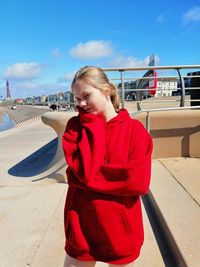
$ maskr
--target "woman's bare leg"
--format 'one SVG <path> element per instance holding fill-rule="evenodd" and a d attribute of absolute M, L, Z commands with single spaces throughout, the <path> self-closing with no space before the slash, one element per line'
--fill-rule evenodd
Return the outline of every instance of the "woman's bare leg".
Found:
<path fill-rule="evenodd" d="M 70 256 L 66 254 L 65 259 L 64 266 L 62 267 L 95 267 L 96 262 L 94 261 L 81 261 L 71 257 Z M 134 262 L 130 262 L 132 263 L 122 265 L 108 264 L 109 267 L 134 267 Z"/>
<path fill-rule="evenodd" d="M 132 262 L 128 264 L 117 265 L 113 264 L 110 264 L 107 266 L 112 267 L 134 267 L 134 262 Z"/>
<path fill-rule="evenodd" d="M 94 267 L 96 262 L 94 261 L 81 261 L 71 257 L 68 255 L 66 255 L 65 258 L 64 266 L 62 267 Z"/>

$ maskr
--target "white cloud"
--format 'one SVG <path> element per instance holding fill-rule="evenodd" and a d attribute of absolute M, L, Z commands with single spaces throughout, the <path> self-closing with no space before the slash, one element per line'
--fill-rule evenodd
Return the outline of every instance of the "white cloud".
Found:
<path fill-rule="evenodd" d="M 184 25 L 185 24 L 186 24 L 192 21 L 200 21 L 200 7 L 196 6 L 197 7 L 192 8 L 185 13 L 184 13 L 182 17 Z"/>
<path fill-rule="evenodd" d="M 116 68 L 127 67 L 127 68 L 142 67 L 148 66 L 149 62 L 149 56 L 142 60 L 140 60 L 131 56 L 127 57 L 121 56 L 117 56 L 109 62 L 109 65 L 112 67 Z M 159 58 L 156 54 L 155 57 L 156 65 L 159 61 Z"/>
<path fill-rule="evenodd" d="M 156 22 L 158 23 L 162 23 L 164 20 L 164 15 L 163 14 L 159 14 L 156 18 Z"/>
<path fill-rule="evenodd" d="M 51 52 L 50 52 L 53 57 L 58 58 L 62 57 L 63 54 L 59 48 L 53 48 L 55 49 L 51 50 Z"/>
<path fill-rule="evenodd" d="M 17 63 L 7 68 L 3 75 L 5 79 L 32 79 L 38 77 L 43 67 L 41 64 L 34 62 L 27 63 L 23 62 L 25 63 Z"/>
<path fill-rule="evenodd" d="M 104 41 L 100 40 L 101 41 L 94 40 L 84 43 L 80 43 L 75 46 L 76 47 L 71 48 L 70 52 L 69 52 L 72 57 L 83 59 L 93 59 L 97 58 L 106 57 L 112 54 L 112 49 L 111 45 L 108 41 Z"/>
<path fill-rule="evenodd" d="M 31 81 L 26 81 L 22 83 L 17 84 L 19 85 L 17 86 L 20 87 L 22 89 L 30 90 L 37 89 L 41 88 L 41 85 L 39 83 Z"/>
<path fill-rule="evenodd" d="M 63 82 L 72 81 L 76 72 L 70 72 L 63 75 L 63 76 L 58 78 L 58 82 Z"/>

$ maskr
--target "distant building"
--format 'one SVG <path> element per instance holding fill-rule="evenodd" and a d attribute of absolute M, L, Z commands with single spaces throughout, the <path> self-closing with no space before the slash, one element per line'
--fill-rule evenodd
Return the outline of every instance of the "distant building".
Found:
<path fill-rule="evenodd" d="M 48 103 L 55 103 L 59 102 L 59 96 L 56 94 L 51 94 L 53 95 L 48 95 L 47 99 Z"/>
<path fill-rule="evenodd" d="M 156 92 L 155 97 L 166 96 L 172 96 L 173 92 L 173 91 L 177 90 L 178 83 L 177 82 L 177 78 L 159 78 L 157 82 L 157 88 Z"/>
<path fill-rule="evenodd" d="M 47 102 L 47 96 L 43 95 L 41 96 L 34 96 L 33 99 L 34 104 L 39 105 L 45 105 Z"/>
<path fill-rule="evenodd" d="M 48 95 L 47 99 L 48 103 L 58 103 L 63 105 L 67 103 L 72 103 L 74 102 L 73 95 L 71 92 L 67 91 L 68 92 L 61 92 L 57 94 Z"/>
<path fill-rule="evenodd" d="M 187 73 L 187 76 L 200 76 L 200 71 L 195 71 L 197 72 L 193 72 Z"/>
<path fill-rule="evenodd" d="M 131 101 L 129 100 L 133 100 L 133 97 L 135 100 L 136 91 L 133 89 L 136 89 L 137 85 L 137 81 L 132 81 L 128 82 L 124 82 L 125 95 L 125 99 Z M 122 85 L 121 87 L 121 83 L 120 83 L 117 85 L 116 86 L 119 92 L 120 90 L 121 92 Z"/>
<path fill-rule="evenodd" d="M 29 105 L 35 104 L 36 105 L 45 105 L 58 104 L 63 106 L 67 104 L 73 104 L 74 102 L 74 97 L 73 93 L 69 92 L 61 92 L 56 94 L 52 94 L 47 96 L 44 95 L 40 96 L 36 96 L 28 97 L 24 100 L 24 104 L 25 103 Z"/>
<path fill-rule="evenodd" d="M 34 97 L 27 97 L 25 100 L 25 104 L 30 105 L 32 105 L 34 103 L 33 98 Z"/>
<path fill-rule="evenodd" d="M 74 95 L 69 91 L 65 92 L 64 91 L 64 95 L 63 100 L 68 103 L 73 103 L 74 101 Z"/>
<path fill-rule="evenodd" d="M 15 103 L 18 104 L 23 104 L 24 103 L 24 99 L 20 98 L 16 98 L 18 99 L 15 99 Z"/>

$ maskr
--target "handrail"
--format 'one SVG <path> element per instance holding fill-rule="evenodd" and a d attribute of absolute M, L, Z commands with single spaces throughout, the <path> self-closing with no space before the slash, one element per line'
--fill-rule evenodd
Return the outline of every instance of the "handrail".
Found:
<path fill-rule="evenodd" d="M 120 77 L 119 79 L 113 78 L 110 79 L 113 80 L 121 80 L 121 100 L 122 108 L 124 108 L 124 101 L 125 91 L 134 91 L 137 93 L 136 100 L 138 101 L 142 101 L 142 95 L 141 91 L 147 91 L 150 89 L 143 88 L 139 88 L 136 86 L 138 88 L 126 89 L 125 90 L 125 86 L 124 81 L 134 79 L 134 81 L 148 79 L 146 80 L 151 80 L 153 79 L 152 75 L 151 77 L 136 77 L 132 78 L 128 77 L 124 77 L 125 72 L 137 71 L 148 70 L 172 70 L 177 71 L 178 75 L 179 76 L 167 76 L 169 77 L 161 76 L 157 76 L 156 78 L 157 80 L 168 79 L 172 78 L 178 80 L 180 80 L 180 88 L 176 88 L 176 90 L 179 89 L 181 90 L 180 108 L 185 106 L 185 98 L 186 92 L 185 83 L 184 79 L 188 78 L 188 79 L 200 77 L 200 75 L 196 75 L 186 76 L 181 74 L 179 70 L 190 69 L 200 69 L 200 65 L 173 65 L 171 66 L 152 66 L 134 67 L 130 67 L 110 68 L 101 68 L 106 72 L 118 72 L 120 73 Z M 166 90 L 167 90 L 167 88 L 161 88 L 159 89 Z M 196 87 L 198 88 L 194 88 L 195 89 L 200 89 L 200 88 Z M 190 88 L 190 90 L 193 90 L 193 88 Z M 170 87 L 169 90 L 171 89 Z"/>
<path fill-rule="evenodd" d="M 196 109 L 200 109 L 200 105 L 198 106 L 182 107 L 174 107 L 162 108 L 148 109 L 144 109 L 137 112 L 137 114 L 146 112 L 147 113 L 146 118 L 146 128 L 149 133 L 150 131 L 150 113 L 153 112 L 168 111 L 181 110 Z"/>
<path fill-rule="evenodd" d="M 142 80 L 145 80 L 152 79 L 152 77 L 136 77 L 137 76 L 133 77 L 126 77 L 125 80 L 137 80 L 139 78 Z M 175 79 L 179 79 L 179 76 L 159 76 L 157 77 L 158 81 L 160 78 L 160 80 L 165 79 L 169 79 L 173 78 Z M 184 75 L 181 77 L 186 78 L 200 78 L 200 75 L 196 75 L 194 76 L 195 75 L 188 76 L 184 76 Z M 121 78 L 112 78 L 112 80 L 121 80 Z"/>
<path fill-rule="evenodd" d="M 171 65 L 173 66 L 150 66 L 136 67 L 132 68 L 128 67 L 120 68 L 101 68 L 105 71 L 130 71 L 147 70 L 164 70 L 175 69 L 173 70 L 180 69 L 193 69 L 200 68 L 200 65 L 173 65 L 175 66 Z"/>

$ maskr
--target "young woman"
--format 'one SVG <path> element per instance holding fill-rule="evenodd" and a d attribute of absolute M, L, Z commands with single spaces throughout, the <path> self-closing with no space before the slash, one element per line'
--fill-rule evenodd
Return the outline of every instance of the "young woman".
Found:
<path fill-rule="evenodd" d="M 65 207 L 65 232 L 66 238 L 65 249 L 67 254 L 64 267 L 95 266 L 96 261 L 106 262 L 111 266 L 131 266 L 140 253 L 144 238 L 142 218 L 140 196 L 147 193 L 150 184 L 151 166 L 152 140 L 149 134 L 140 122 L 130 117 L 126 109 L 119 109 L 119 101 L 116 88 L 108 79 L 102 69 L 93 66 L 80 69 L 76 74 L 72 83 L 72 89 L 77 103 L 78 115 L 69 119 L 63 138 L 63 147 L 68 167 L 66 171 L 69 185 Z"/>

